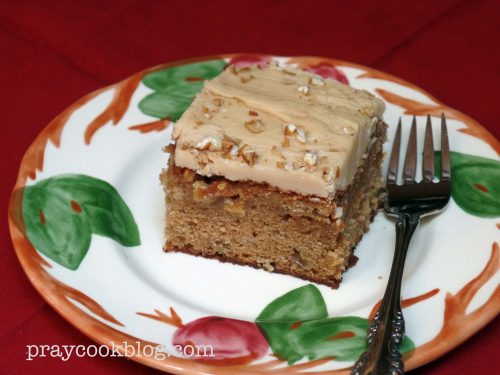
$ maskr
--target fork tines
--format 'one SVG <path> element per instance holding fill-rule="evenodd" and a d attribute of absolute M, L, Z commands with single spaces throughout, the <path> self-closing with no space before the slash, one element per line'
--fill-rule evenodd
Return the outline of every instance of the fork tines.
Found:
<path fill-rule="evenodd" d="M 403 170 L 403 179 L 405 184 L 409 184 L 416 183 L 415 178 L 417 166 L 417 137 L 416 130 L 417 124 L 416 117 L 413 116 Z M 432 125 L 430 115 L 427 115 L 423 155 L 422 172 L 423 182 L 432 182 L 435 175 L 435 164 Z M 441 181 L 449 181 L 451 178 L 450 154 L 445 114 L 441 113 Z M 398 124 L 391 153 L 387 175 L 387 184 L 397 184 L 397 178 L 400 152 L 402 119 L 400 117 Z"/>

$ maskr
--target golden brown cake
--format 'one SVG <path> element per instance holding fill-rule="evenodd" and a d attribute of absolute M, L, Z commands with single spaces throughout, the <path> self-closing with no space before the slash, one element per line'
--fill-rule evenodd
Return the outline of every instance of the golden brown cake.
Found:
<path fill-rule="evenodd" d="M 380 203 L 382 148 L 386 135 L 386 126 L 382 119 L 384 103 L 369 93 L 295 68 L 272 64 L 264 69 L 257 66 L 242 68 L 230 67 L 207 83 L 188 109 L 174 126 L 173 137 L 175 144 L 169 146 L 170 156 L 168 166 L 160 176 L 166 195 L 166 236 L 165 251 L 179 251 L 291 275 L 337 287 L 345 270 L 356 261 L 353 250 L 366 230 Z"/>

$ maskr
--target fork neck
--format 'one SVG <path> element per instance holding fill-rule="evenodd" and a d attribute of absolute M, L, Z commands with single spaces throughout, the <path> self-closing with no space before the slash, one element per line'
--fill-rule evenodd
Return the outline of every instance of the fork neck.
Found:
<path fill-rule="evenodd" d="M 396 222 L 396 240 L 394 257 L 393 261 L 393 265 L 385 294 L 387 295 L 394 294 L 399 302 L 402 277 L 408 247 L 413 234 L 420 222 L 420 213 L 400 213 Z M 391 293 L 391 289 L 395 289 L 395 293 Z"/>

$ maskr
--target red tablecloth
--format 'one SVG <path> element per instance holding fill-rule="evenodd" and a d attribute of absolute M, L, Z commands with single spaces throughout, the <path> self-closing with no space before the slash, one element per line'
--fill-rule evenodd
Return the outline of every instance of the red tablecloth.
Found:
<path fill-rule="evenodd" d="M 499 138 L 500 134 L 499 117 L 500 57 L 499 53 L 498 0 L 460 1 L 455 0 L 406 2 L 396 1 L 375 2 L 323 1 L 135 1 L 126 0 L 64 1 L 6 1 L 0 5 L 1 135 L 1 236 L 0 281 L 0 374 L 52 374 L 64 371 L 73 374 L 146 374 L 154 371 L 125 359 L 82 358 L 64 362 L 49 358 L 26 362 L 26 344 L 92 344 L 92 342 L 57 315 L 33 289 L 15 257 L 7 227 L 7 204 L 21 158 L 25 150 L 39 132 L 55 115 L 84 94 L 124 78 L 139 70 L 168 61 L 225 52 L 258 52 L 286 55 L 321 55 L 354 62 L 386 71 L 421 86 L 446 103 L 472 116 Z M 418 374 L 473 374 L 498 372 L 500 368 L 498 349 L 500 322 L 498 318 L 459 348 L 413 373 Z"/>

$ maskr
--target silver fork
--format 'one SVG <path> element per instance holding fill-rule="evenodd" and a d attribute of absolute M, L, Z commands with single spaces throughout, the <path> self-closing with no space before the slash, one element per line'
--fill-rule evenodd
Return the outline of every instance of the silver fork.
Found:
<path fill-rule="evenodd" d="M 427 116 L 422 166 L 423 178 L 419 183 L 415 181 L 417 166 L 417 151 L 416 118 L 413 118 L 403 171 L 403 184 L 398 186 L 397 179 L 401 138 L 401 117 L 399 121 L 390 158 L 386 184 L 387 194 L 384 204 L 384 210 L 388 215 L 397 217 L 396 226 L 396 246 L 390 276 L 382 302 L 369 327 L 367 337 L 367 349 L 360 357 L 353 367 L 352 375 L 369 375 L 404 374 L 404 363 L 398 348 L 404 337 L 404 320 L 401 307 L 401 286 L 404 264 L 409 244 L 412 236 L 419 223 L 421 217 L 441 212 L 449 202 L 451 191 L 451 169 L 448 136 L 445 117 L 442 113 L 441 120 L 441 176 L 439 182 L 433 182 L 435 175 L 435 163 L 431 119 Z"/>

